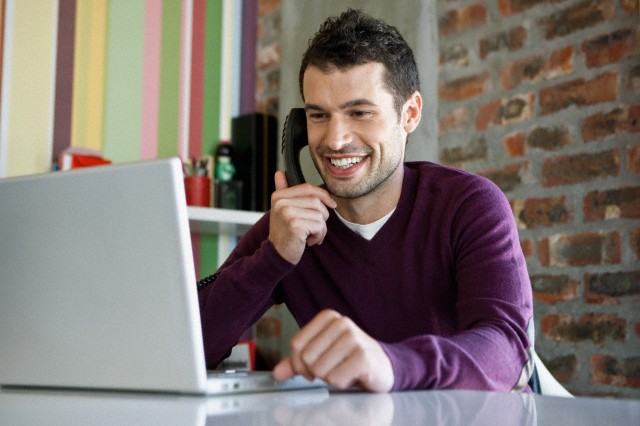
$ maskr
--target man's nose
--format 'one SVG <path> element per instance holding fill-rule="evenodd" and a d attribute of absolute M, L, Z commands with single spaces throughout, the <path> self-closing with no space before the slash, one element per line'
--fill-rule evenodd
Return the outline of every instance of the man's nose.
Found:
<path fill-rule="evenodd" d="M 351 135 L 349 127 L 344 118 L 337 116 L 333 116 L 328 120 L 325 136 L 325 143 L 328 148 L 335 151 L 339 150 L 343 147 L 351 142 Z"/>

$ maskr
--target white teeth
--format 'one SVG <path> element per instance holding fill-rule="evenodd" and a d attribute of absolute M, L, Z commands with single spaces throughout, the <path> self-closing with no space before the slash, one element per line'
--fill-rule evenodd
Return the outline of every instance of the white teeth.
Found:
<path fill-rule="evenodd" d="M 330 159 L 331 163 L 336 167 L 342 169 L 346 169 L 362 161 L 362 157 L 352 157 L 352 158 Z"/>

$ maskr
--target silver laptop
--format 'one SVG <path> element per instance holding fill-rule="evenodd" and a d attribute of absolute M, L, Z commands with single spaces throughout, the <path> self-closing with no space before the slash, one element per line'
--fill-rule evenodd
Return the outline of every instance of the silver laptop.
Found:
<path fill-rule="evenodd" d="M 112 165 L 23 177 L 0 179 L 0 386 L 123 390 L 180 393 L 213 394 L 275 390 L 323 386 L 322 382 L 308 382 L 304 377 L 282 382 L 274 380 L 269 372 L 258 372 L 208 375 L 205 365 L 189 226 L 184 192 L 182 164 L 178 158 L 122 165 Z"/>

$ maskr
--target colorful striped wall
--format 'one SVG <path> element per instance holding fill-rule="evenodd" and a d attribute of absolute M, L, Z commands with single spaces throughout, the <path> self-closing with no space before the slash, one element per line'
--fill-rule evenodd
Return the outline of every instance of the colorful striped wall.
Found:
<path fill-rule="evenodd" d="M 255 40 L 242 40 L 243 27 L 256 25 L 255 17 L 250 16 L 243 21 L 243 7 L 251 15 L 255 10 L 255 0 L 0 0 L 1 19 L 0 154 L 0 177 L 48 172 L 61 151 L 69 147 L 80 147 L 100 150 L 105 157 L 116 163 L 177 156 L 184 158 L 213 153 L 220 139 L 229 139 L 231 118 L 241 113 L 241 79 L 255 73 L 254 56 L 242 54 L 247 44 L 255 47 Z M 229 248 L 217 245 L 231 246 L 235 242 L 209 237 L 195 237 L 194 243 L 202 248 L 196 252 L 208 259 L 224 259 Z M 200 275 L 212 272 L 216 265 L 207 260 L 200 269 Z M 253 105 L 247 107 L 245 98 L 244 112 L 253 111 Z"/>

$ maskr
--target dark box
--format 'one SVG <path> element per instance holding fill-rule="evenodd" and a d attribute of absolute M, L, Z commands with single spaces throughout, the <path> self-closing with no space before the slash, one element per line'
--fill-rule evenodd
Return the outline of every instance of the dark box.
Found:
<path fill-rule="evenodd" d="M 243 181 L 242 194 L 242 210 L 265 211 L 270 208 L 271 193 L 275 190 L 274 175 L 277 169 L 277 153 L 280 145 L 277 140 L 277 119 L 273 116 L 257 113 L 253 113 L 232 118 L 232 133 L 231 140 L 234 151 L 234 162 L 236 169 L 235 179 Z"/>

